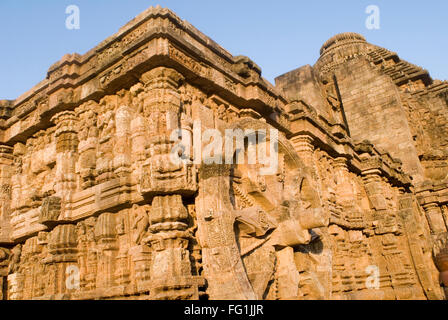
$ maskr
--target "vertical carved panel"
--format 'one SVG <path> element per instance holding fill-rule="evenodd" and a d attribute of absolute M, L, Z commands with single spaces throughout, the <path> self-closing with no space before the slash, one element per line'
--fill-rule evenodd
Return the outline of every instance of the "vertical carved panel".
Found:
<path fill-rule="evenodd" d="M 56 125 L 56 133 L 55 131 L 57 157 L 56 162 L 56 195 L 60 197 L 63 202 L 69 201 L 71 194 L 76 188 L 76 184 L 75 167 L 78 155 L 78 147 L 77 126 L 78 119 L 74 112 L 61 112 L 52 118 L 52 120 Z"/>
<path fill-rule="evenodd" d="M 97 115 L 96 111 L 98 108 L 98 104 L 92 101 L 89 101 L 76 109 L 76 113 L 79 119 L 79 130 L 78 135 L 79 143 L 78 147 L 79 157 L 79 161 L 78 168 L 80 177 L 80 188 L 83 189 L 89 188 L 95 184 L 96 174 L 96 151 L 98 140 Z"/>
<path fill-rule="evenodd" d="M 131 121 L 131 110 L 127 105 L 123 105 L 117 108 L 115 117 L 116 119 L 116 141 L 114 149 L 114 172 L 118 177 L 123 176 L 127 176 L 131 171 L 131 151 L 130 147 Z"/>
<path fill-rule="evenodd" d="M 198 299 L 198 281 L 191 274 L 191 270 L 190 253 L 188 247 L 192 235 L 187 228 L 187 224 L 188 212 L 182 202 L 182 198 L 179 194 L 169 196 L 156 196 L 153 200 L 150 215 L 150 234 L 147 239 L 153 249 L 151 269 L 151 296 L 155 299 Z"/>
<path fill-rule="evenodd" d="M 142 77 L 146 93 L 143 100 L 143 114 L 147 116 L 148 120 L 150 140 L 149 153 L 149 157 L 143 166 L 143 170 L 141 178 L 141 191 L 146 194 L 150 193 L 155 194 L 175 192 L 174 193 L 192 194 L 197 190 L 196 175 L 195 167 L 190 163 L 180 161 L 177 163 L 171 160 L 171 153 L 177 141 L 171 141 L 171 134 L 177 129 L 181 129 L 182 115 L 179 87 L 183 77 L 176 70 L 160 67 L 145 73 Z"/>
<path fill-rule="evenodd" d="M 96 222 L 94 231 L 98 250 L 97 263 L 97 268 L 96 287 L 103 289 L 110 288 L 115 285 L 114 277 L 116 258 L 118 249 L 116 241 L 117 240 L 116 219 L 115 214 L 109 213 L 102 213 Z"/>
<path fill-rule="evenodd" d="M 11 208 L 12 184 L 11 177 L 13 173 L 13 148 L 8 146 L 0 145 L 0 242 L 11 242 L 10 212 Z"/>

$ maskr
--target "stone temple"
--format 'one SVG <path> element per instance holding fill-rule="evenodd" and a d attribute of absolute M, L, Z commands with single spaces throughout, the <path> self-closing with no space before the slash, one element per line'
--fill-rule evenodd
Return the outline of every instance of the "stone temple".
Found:
<path fill-rule="evenodd" d="M 250 58 L 231 54 L 168 9 L 152 6 L 84 55 L 70 54 L 49 68 L 46 78 L 14 101 L 0 100 L 0 293 L 2 299 L 327 299 L 339 300 L 377 299 L 390 300 L 417 299 L 444 300 L 448 292 L 448 83 L 432 79 L 427 71 L 402 59 L 395 53 L 367 42 L 363 36 L 353 33 L 338 34 L 323 44 L 315 66 L 306 65 L 278 77 L 273 86 L 261 76 L 261 69 Z M 191 133 L 200 120 L 199 135 L 207 129 L 247 133 L 242 147 L 235 149 L 235 158 L 274 144 L 278 162 L 276 173 L 263 176 L 259 162 L 237 161 L 222 164 L 199 161 L 172 161 L 171 156 L 177 141 L 171 137 L 175 127 Z M 267 132 L 263 139 L 252 139 L 255 132 Z M 210 141 L 201 140 L 203 150 Z"/>

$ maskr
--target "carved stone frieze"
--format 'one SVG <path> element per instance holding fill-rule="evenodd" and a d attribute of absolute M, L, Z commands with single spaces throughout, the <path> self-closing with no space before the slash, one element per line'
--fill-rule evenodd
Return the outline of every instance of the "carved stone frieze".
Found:
<path fill-rule="evenodd" d="M 261 68 L 248 57 L 234 56 L 166 8 L 155 7 L 144 12 L 88 53 L 67 55 L 49 69 L 45 80 L 15 101 L 0 101 L 0 299 L 249 299 L 379 299 L 446 299 L 448 230 L 447 101 L 448 84 L 434 80 L 426 72 L 400 59 L 396 54 L 368 43 L 363 36 L 352 33 L 339 34 L 324 43 L 317 64 L 300 68 L 278 77 L 274 86 L 262 77 Z"/>

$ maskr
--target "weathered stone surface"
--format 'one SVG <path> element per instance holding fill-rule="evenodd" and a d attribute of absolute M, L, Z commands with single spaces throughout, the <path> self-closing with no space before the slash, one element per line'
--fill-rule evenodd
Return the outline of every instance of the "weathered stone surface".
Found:
<path fill-rule="evenodd" d="M 337 35 L 323 45 L 320 58 L 314 66 L 305 66 L 277 78 L 275 87 L 261 77 L 261 69 L 249 57 L 234 56 L 167 9 L 156 7 L 145 11 L 85 55 L 67 55 L 49 69 L 46 79 L 14 101 L 0 101 L 0 299 L 420 299 L 446 299 L 441 284 L 447 285 L 448 184 L 447 83 L 433 80 L 427 72 L 399 58 L 395 53 L 368 43 L 361 35 L 350 33 Z M 196 162 L 195 152 L 175 149 L 179 139 L 171 134 L 178 128 L 188 133 L 186 141 L 205 150 L 209 141 L 196 141 L 209 128 L 223 135 L 228 130 L 248 133 L 238 152 L 232 146 L 230 159 L 249 158 L 252 150 L 266 150 L 278 143 L 271 153 L 278 155 L 278 168 L 269 174 L 260 174 L 261 165 L 243 161 L 223 164 Z M 172 149 L 186 161 L 172 162 Z M 264 140 L 256 139 L 255 130 L 265 131 Z M 224 155 L 224 147 L 214 155 Z"/>

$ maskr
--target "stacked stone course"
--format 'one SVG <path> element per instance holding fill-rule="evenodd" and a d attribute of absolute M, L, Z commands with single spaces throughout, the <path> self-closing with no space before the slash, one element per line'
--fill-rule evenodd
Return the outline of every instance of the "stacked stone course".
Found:
<path fill-rule="evenodd" d="M 323 45 L 319 61 L 277 77 L 275 87 L 261 76 L 261 70 L 250 58 L 232 55 L 168 9 L 152 6 L 85 55 L 69 54 L 49 68 L 46 79 L 14 101 L 0 101 L 0 299 L 434 299 L 446 299 L 442 284 L 447 284 L 448 216 L 448 83 L 431 79 L 427 71 L 400 59 L 397 54 L 368 43 L 363 36 L 352 33 L 337 34 Z M 224 134 L 226 129 L 278 130 L 279 167 L 275 175 L 261 176 L 258 165 L 236 163 L 225 165 L 170 162 L 170 152 L 176 143 L 170 140 L 171 131 L 180 128 L 193 133 L 193 122 L 201 121 L 201 130 L 216 129 Z M 258 149 L 271 143 L 269 135 L 265 142 L 258 141 Z"/>

